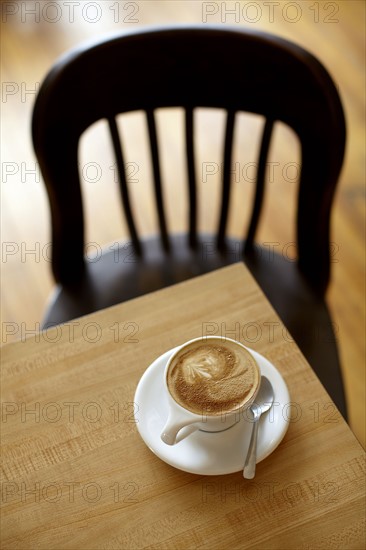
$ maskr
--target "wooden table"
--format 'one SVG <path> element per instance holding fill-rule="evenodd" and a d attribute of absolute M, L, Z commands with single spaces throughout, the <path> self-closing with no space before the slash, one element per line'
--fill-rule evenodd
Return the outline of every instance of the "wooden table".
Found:
<path fill-rule="evenodd" d="M 363 548 L 365 543 L 364 517 L 364 452 L 251 276 L 242 263 L 91 315 L 6 346 L 2 350 L 2 530 L 2 548 L 62 549 L 205 548 L 310 549 Z M 173 468 L 155 456 L 141 439 L 134 421 L 134 394 L 141 375 L 157 356 L 186 340 L 212 332 L 235 338 L 264 355 L 278 368 L 287 383 L 294 406 L 286 436 L 275 451 L 258 465 L 255 480 L 244 480 L 241 472 L 219 476 L 195 475 Z"/>

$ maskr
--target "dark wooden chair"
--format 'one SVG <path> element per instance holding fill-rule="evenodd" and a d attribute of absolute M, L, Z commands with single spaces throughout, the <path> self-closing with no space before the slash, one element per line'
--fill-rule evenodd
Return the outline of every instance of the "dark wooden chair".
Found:
<path fill-rule="evenodd" d="M 32 131 L 34 147 L 48 193 L 52 220 L 52 270 L 58 285 L 42 325 L 48 327 L 238 261 L 245 261 L 343 415 L 346 409 L 335 335 L 324 297 L 330 277 L 330 247 L 329 230 L 332 201 L 343 160 L 345 144 L 345 119 L 339 96 L 331 78 L 320 62 L 304 49 L 279 37 L 238 28 L 192 25 L 160 28 L 145 28 L 98 40 L 93 44 L 76 48 L 57 61 L 43 82 L 34 107 Z M 78 170 L 78 141 L 84 130 L 100 118 L 108 121 L 118 168 L 122 201 L 130 233 L 131 247 L 121 247 L 117 260 L 115 250 L 107 250 L 99 261 L 92 263 L 85 260 L 82 198 Z M 297 206 L 297 235 L 298 261 L 290 262 L 280 255 L 270 255 L 255 245 L 254 239 L 264 194 L 265 166 L 273 128 L 277 120 L 285 123 L 295 131 L 301 143 L 301 170 Z M 221 108 L 227 111 L 225 141 L 224 146 L 221 214 L 216 235 L 197 235 L 197 208 L 195 171 L 194 112 L 197 107 Z M 116 123 L 116 115 L 137 110 L 145 110 L 152 157 L 156 205 L 159 222 L 159 235 L 148 239 L 140 239 L 135 225 L 124 168 L 124 158 Z M 169 235 L 164 210 L 154 109 L 180 106 L 185 110 L 185 140 L 188 179 L 189 215 L 186 235 Z M 230 168 L 235 117 L 241 111 L 262 114 L 266 120 L 259 152 L 256 189 L 251 217 L 245 240 L 237 241 L 226 236 L 230 188 Z"/>

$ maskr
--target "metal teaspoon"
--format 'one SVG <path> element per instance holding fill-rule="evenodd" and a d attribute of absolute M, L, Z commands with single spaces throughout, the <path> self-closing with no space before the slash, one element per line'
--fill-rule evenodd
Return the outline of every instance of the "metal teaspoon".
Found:
<path fill-rule="evenodd" d="M 243 477 L 247 479 L 252 479 L 255 477 L 257 446 L 257 441 L 259 421 L 262 414 L 270 409 L 273 403 L 274 397 L 274 393 L 273 388 L 270 382 L 266 377 L 262 376 L 260 388 L 255 401 L 250 408 L 254 418 L 250 443 L 243 471 Z"/>

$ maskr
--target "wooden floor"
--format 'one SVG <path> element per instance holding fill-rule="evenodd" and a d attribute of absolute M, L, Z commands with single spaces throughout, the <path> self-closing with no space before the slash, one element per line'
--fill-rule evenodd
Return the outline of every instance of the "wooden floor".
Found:
<path fill-rule="evenodd" d="M 72 12 L 68 2 L 2 2 L 1 56 L 2 68 L 2 214 L 1 311 L 2 344 L 38 329 L 47 298 L 53 286 L 49 261 L 49 216 L 45 192 L 32 149 L 30 134 L 31 113 L 36 89 L 55 58 L 79 42 L 101 34 L 156 24 L 192 22 L 206 24 L 236 25 L 271 32 L 297 42 L 317 55 L 332 74 L 343 100 L 347 121 L 348 137 L 345 161 L 335 201 L 332 222 L 333 259 L 331 284 L 327 297 L 337 331 L 350 414 L 350 426 L 365 446 L 365 286 L 365 186 L 365 77 L 365 3 L 361 1 L 312 2 L 308 1 L 266 3 L 260 2 L 226 2 L 166 1 L 111 2 L 76 2 Z M 82 141 L 80 162 L 86 204 L 88 253 L 96 254 L 99 247 L 127 236 L 126 227 L 120 215 L 112 158 L 109 152 L 104 125 L 102 121 L 88 131 Z M 295 136 L 285 127 L 278 125 L 270 155 L 272 169 L 268 171 L 268 193 L 257 241 L 273 243 L 278 252 L 289 253 L 294 236 L 296 177 L 299 161 L 299 148 Z M 215 201 L 219 190 L 223 116 L 221 112 L 202 110 L 198 114 L 198 135 L 200 151 L 197 167 L 197 179 L 201 182 L 200 197 L 201 229 L 213 229 L 216 219 Z M 159 138 L 166 149 L 163 167 L 166 201 L 170 205 L 169 224 L 173 232 L 184 229 L 185 202 L 177 199 L 182 190 L 185 176 L 179 131 L 182 124 L 182 114 L 178 108 L 159 113 Z M 241 235 L 247 218 L 246 208 L 237 211 L 234 205 L 251 203 L 246 199 L 252 192 L 254 152 L 262 122 L 260 118 L 242 115 L 235 137 L 234 170 L 234 193 L 230 218 L 230 234 Z M 142 135 L 143 121 L 138 113 L 120 119 L 122 134 L 130 136 L 127 159 L 134 200 L 140 202 L 139 226 L 145 235 L 155 230 L 155 222 L 151 207 L 150 168 Z M 203 129 L 210 135 L 209 141 L 203 141 Z M 220 75 L 213 75 L 212 86 Z"/>

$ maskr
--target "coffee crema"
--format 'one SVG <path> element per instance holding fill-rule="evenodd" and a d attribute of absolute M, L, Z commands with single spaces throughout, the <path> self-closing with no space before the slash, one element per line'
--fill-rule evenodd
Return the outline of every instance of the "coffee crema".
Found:
<path fill-rule="evenodd" d="M 167 383 L 170 394 L 178 404 L 196 414 L 218 415 L 232 412 L 241 407 L 254 395 L 259 385 L 260 373 L 258 365 L 250 353 L 244 348 L 234 342 L 208 339 L 207 341 L 196 341 L 179 351 L 173 359 L 167 373 Z"/>

